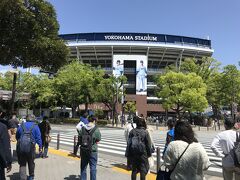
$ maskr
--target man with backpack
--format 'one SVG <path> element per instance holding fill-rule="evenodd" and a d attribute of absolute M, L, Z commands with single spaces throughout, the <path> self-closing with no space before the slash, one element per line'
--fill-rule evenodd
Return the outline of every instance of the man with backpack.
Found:
<path fill-rule="evenodd" d="M 23 123 L 18 127 L 16 135 L 17 143 L 17 152 L 18 162 L 20 166 L 20 180 L 26 180 L 26 179 L 30 180 L 34 179 L 34 173 L 35 165 L 34 161 L 35 157 L 35 147 L 36 143 L 38 144 L 39 148 L 39 153 L 42 153 L 42 143 L 40 130 L 38 126 L 35 122 L 35 118 L 34 115 L 28 115 L 27 120 L 25 123 Z M 26 172 L 26 163 L 28 163 L 29 175 L 27 179 Z"/>
<path fill-rule="evenodd" d="M 126 153 L 125 155 L 128 159 L 130 156 L 132 163 L 131 161 L 132 167 L 132 173 L 131 178 L 132 180 L 136 180 L 136 177 L 137 173 L 140 173 L 140 178 L 141 180 L 145 180 L 147 174 L 149 170 L 149 165 L 148 158 L 151 157 L 152 152 L 151 151 L 152 144 L 149 133 L 146 129 L 146 124 L 144 119 L 139 117 L 135 117 L 136 121 L 137 127 L 132 130 L 129 134 L 129 138 L 127 144 Z"/>
<path fill-rule="evenodd" d="M 85 180 L 88 178 L 87 177 L 86 171 L 88 163 L 90 166 L 90 179 L 92 180 L 96 180 L 96 170 L 98 155 L 98 147 L 97 143 L 101 140 L 101 134 L 98 127 L 95 125 L 96 119 L 92 114 L 88 119 L 89 123 L 88 123 L 85 128 L 84 125 L 81 130 L 79 132 L 79 137 L 81 148 L 80 147 L 81 153 L 81 180 Z"/>
<path fill-rule="evenodd" d="M 82 127 L 86 127 L 86 126 L 89 122 L 87 118 L 87 113 L 86 112 L 82 115 L 84 116 L 80 116 L 80 122 L 77 124 L 76 129 L 78 133 L 79 135 L 79 133 L 82 128 Z M 80 144 L 80 139 L 79 138 L 81 137 L 78 136 L 78 141 L 75 147 L 74 146 L 74 151 L 73 153 L 76 157 Z"/>
<path fill-rule="evenodd" d="M 228 118 L 229 119 L 225 119 L 224 125 L 226 130 L 216 135 L 212 142 L 211 147 L 213 151 L 217 156 L 222 158 L 222 162 L 223 174 L 224 180 L 233 180 L 235 175 L 235 179 L 240 179 L 240 170 L 239 168 L 240 162 L 237 162 L 237 158 L 236 156 L 235 149 L 239 144 L 240 143 L 236 143 L 237 136 L 236 135 L 240 133 L 238 132 L 233 129 L 235 124 L 233 120 Z M 237 155 L 240 156 L 240 154 Z"/>

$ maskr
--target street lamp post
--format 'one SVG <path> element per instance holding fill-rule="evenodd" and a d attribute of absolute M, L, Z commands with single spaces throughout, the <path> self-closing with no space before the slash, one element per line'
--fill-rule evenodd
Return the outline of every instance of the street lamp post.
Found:
<path fill-rule="evenodd" d="M 15 71 L 13 74 L 13 78 L 12 93 L 11 108 L 11 114 L 13 114 L 15 110 L 15 104 L 16 92 L 16 88 L 17 74 Z"/>

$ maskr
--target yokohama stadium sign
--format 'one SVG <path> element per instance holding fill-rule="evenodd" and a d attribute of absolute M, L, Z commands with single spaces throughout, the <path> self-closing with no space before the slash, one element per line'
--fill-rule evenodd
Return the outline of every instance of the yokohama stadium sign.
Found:
<path fill-rule="evenodd" d="M 145 42 L 151 42 L 172 43 L 176 43 L 189 44 L 199 46 L 204 46 L 211 47 L 211 41 L 209 40 L 204 39 L 187 37 L 183 36 L 169 35 L 162 34 L 142 33 L 121 33 L 108 32 L 104 33 L 86 33 L 66 34 L 60 35 L 61 38 L 67 41 L 87 42 L 88 41 L 124 41 Z"/>
<path fill-rule="evenodd" d="M 157 42 L 158 40 L 156 39 L 159 39 L 155 36 L 145 35 L 147 36 L 134 35 L 136 36 L 128 35 L 107 35 L 103 37 L 105 38 L 105 40 L 121 41 L 153 41 Z"/>

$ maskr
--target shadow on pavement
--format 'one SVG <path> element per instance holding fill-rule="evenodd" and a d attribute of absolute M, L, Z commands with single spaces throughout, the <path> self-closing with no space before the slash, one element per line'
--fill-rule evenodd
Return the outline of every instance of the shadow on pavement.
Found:
<path fill-rule="evenodd" d="M 80 155 L 76 155 L 72 153 L 69 153 L 68 156 L 71 157 L 75 157 L 80 158 Z"/>
<path fill-rule="evenodd" d="M 132 170 L 128 169 L 126 164 L 118 163 L 116 164 L 111 164 L 112 166 L 123 169 L 127 171 L 131 171 Z"/>
<path fill-rule="evenodd" d="M 64 180 L 79 180 L 80 178 L 80 176 L 78 175 L 70 175 L 69 177 L 65 177 Z"/>
<path fill-rule="evenodd" d="M 17 172 L 18 173 L 14 173 L 10 175 L 7 175 L 7 177 L 11 180 L 19 180 L 19 173 Z"/>

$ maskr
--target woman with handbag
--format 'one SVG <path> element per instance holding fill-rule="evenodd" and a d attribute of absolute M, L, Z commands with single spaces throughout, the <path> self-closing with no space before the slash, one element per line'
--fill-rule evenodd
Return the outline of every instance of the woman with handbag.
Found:
<path fill-rule="evenodd" d="M 184 121 L 177 121 L 175 128 L 175 134 L 174 141 L 170 142 L 168 146 L 164 155 L 164 165 L 169 169 L 170 173 L 170 180 L 200 180 L 204 179 L 203 171 L 208 169 L 210 162 L 206 151 L 203 146 L 199 143 L 195 137 L 191 126 L 188 122 Z"/>
<path fill-rule="evenodd" d="M 49 121 L 48 123 L 48 118 L 49 117 L 45 116 L 43 117 L 43 121 L 38 125 L 41 133 L 41 137 L 42 141 L 43 151 L 42 150 L 43 154 L 42 155 L 41 154 L 42 158 L 48 158 L 47 154 L 48 152 L 48 147 L 51 140 L 50 131 L 51 129 Z"/>

